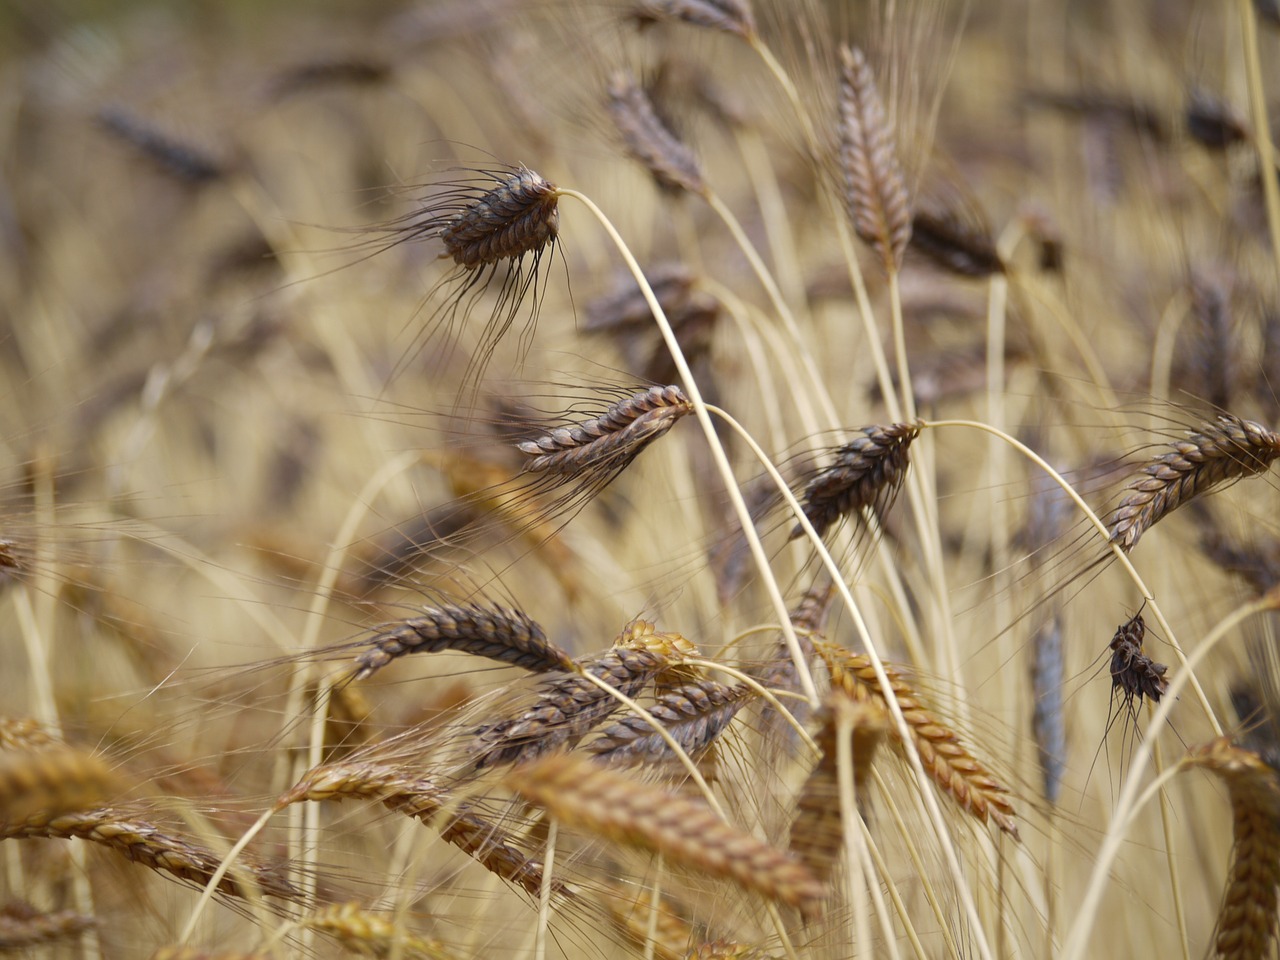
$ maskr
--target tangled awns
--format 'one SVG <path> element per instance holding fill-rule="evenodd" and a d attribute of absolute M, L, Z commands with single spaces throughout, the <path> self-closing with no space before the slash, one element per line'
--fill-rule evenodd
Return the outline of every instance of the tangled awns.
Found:
<path fill-rule="evenodd" d="M 1274 957 L 1280 884 L 1280 496 L 1280 194 L 1273 129 L 1280 92 L 1280 8 L 1266 0 L 1073 0 L 374 0 L 364 4 L 61 2 L 0 5 L 0 652 L 0 954 L 55 960 L 314 958 L 601 960 Z"/>

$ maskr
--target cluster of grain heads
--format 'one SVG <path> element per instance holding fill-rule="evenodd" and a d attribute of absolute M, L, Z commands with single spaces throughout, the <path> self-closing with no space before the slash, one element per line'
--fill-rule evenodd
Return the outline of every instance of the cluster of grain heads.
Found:
<path fill-rule="evenodd" d="M 42 912 L 26 902 L 12 901 L 0 906 L 0 951 L 7 952 L 74 939 L 97 923 L 96 919 L 71 911 Z"/>
<path fill-rule="evenodd" d="M 704 803 L 644 783 L 572 754 L 554 754 L 515 767 L 505 775 L 504 783 L 529 802 L 545 809 L 558 823 L 630 847 L 661 854 L 667 862 L 731 881 L 771 901 L 797 908 L 806 918 L 816 918 L 828 891 L 796 858 L 729 824 Z"/>
<path fill-rule="evenodd" d="M 1221 779 L 1227 788 L 1232 809 L 1234 844 L 1231 866 L 1217 921 L 1217 930 L 1214 945 L 1215 955 L 1226 960 L 1258 960 L 1271 955 L 1277 927 L 1278 894 L 1280 890 L 1280 782 L 1275 771 L 1253 752 L 1234 745 L 1227 738 L 1219 738 L 1192 752 L 1183 762 L 1184 769 L 1206 769 Z"/>
<path fill-rule="evenodd" d="M 876 250 L 888 270 L 895 271 L 901 264 L 912 230 L 910 203 L 886 113 L 870 65 L 861 50 L 855 47 L 842 47 L 841 52 L 840 104 L 840 165 L 843 177 L 843 192 L 847 210 L 858 236 Z"/>
<path fill-rule="evenodd" d="M 861 429 L 862 436 L 836 449 L 834 461 L 828 466 L 817 471 L 805 485 L 800 498 L 804 513 L 821 537 L 842 518 L 860 519 L 864 509 L 886 508 L 904 480 L 909 464 L 909 448 L 920 432 L 920 423 L 897 423 L 886 426 L 869 426 Z M 798 523 L 791 533 L 792 540 L 804 534 Z"/>
<path fill-rule="evenodd" d="M 983 823 L 991 819 L 1005 832 L 1018 838 L 1016 815 L 1008 790 L 969 752 L 954 729 L 927 706 L 914 688 L 894 670 L 886 668 L 893 694 L 901 710 L 924 769 L 944 793 Z M 832 684 L 857 701 L 875 701 L 883 705 L 885 698 L 869 657 L 822 641 L 814 646 L 831 674 Z M 891 726 L 890 733 L 901 751 L 899 731 Z"/>
<path fill-rule="evenodd" d="M 1111 541 L 1127 554 L 1147 530 L 1178 507 L 1208 492 L 1224 482 L 1264 473 L 1280 454 L 1280 436 L 1257 422 L 1226 414 L 1188 434 L 1185 440 L 1174 441 L 1168 450 L 1153 457 L 1127 486 L 1128 492 L 1107 520 Z"/>
<path fill-rule="evenodd" d="M 570 655 L 550 642 L 541 627 L 521 611 L 494 606 L 444 604 L 425 608 L 422 614 L 380 631 L 372 638 L 360 644 L 367 649 L 356 658 L 356 679 L 365 679 L 397 658 L 410 654 L 438 652 L 448 650 L 467 653 L 537 672 L 575 670 L 574 661 Z"/>
<path fill-rule="evenodd" d="M 653 386 L 616 402 L 599 415 L 579 423 L 556 428 L 538 437 L 520 441 L 516 446 L 527 458 L 523 469 L 531 473 L 559 478 L 609 477 L 626 468 L 648 445 L 668 432 L 677 421 L 693 412 L 693 406 L 679 386 Z"/>

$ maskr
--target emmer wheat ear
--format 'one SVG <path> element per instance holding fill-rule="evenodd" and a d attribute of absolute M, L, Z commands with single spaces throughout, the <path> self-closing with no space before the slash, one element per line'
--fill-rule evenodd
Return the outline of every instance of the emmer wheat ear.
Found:
<path fill-rule="evenodd" d="M 704 194 L 707 188 L 697 159 L 692 150 L 681 141 L 658 114 L 651 99 L 632 75 L 620 69 L 611 76 L 608 86 L 608 110 L 628 153 L 648 170 L 660 187 L 667 190 Z"/>
<path fill-rule="evenodd" d="M 839 152 L 845 204 L 858 236 L 878 252 L 887 269 L 897 270 L 911 234 L 911 214 L 907 191 L 883 105 L 871 68 L 860 48 L 846 46 L 841 49 Z"/>
<path fill-rule="evenodd" d="M 730 879 L 768 899 L 798 908 L 808 918 L 816 917 L 827 890 L 809 871 L 790 855 L 721 820 L 705 803 L 653 787 L 571 754 L 556 754 L 513 768 L 504 779 L 508 786 L 528 801 L 542 807 L 562 823 L 625 845 L 662 854 L 668 862 Z"/>
<path fill-rule="evenodd" d="M 357 657 L 356 679 L 365 679 L 395 659 L 408 654 L 449 650 L 464 652 L 536 671 L 571 671 L 575 669 L 572 657 L 547 639 L 541 627 L 521 611 L 498 607 L 443 604 L 426 608 L 421 616 L 408 619 L 382 631 L 361 645 L 370 648 Z"/>
<path fill-rule="evenodd" d="M 1144 697 L 1157 703 L 1167 690 L 1168 682 L 1164 676 L 1167 670 L 1166 665 L 1155 662 L 1141 651 L 1145 636 L 1145 622 L 1140 614 L 1136 614 L 1118 628 L 1111 642 L 1112 657 L 1110 670 L 1114 690 L 1120 690 L 1124 701 L 1131 705 L 1135 699 L 1140 707 Z"/>
<path fill-rule="evenodd" d="M 357 902 L 353 901 L 329 906 L 304 918 L 301 925 L 324 933 L 332 937 L 350 954 L 386 959 L 394 955 L 410 960 L 450 960 L 451 956 L 440 943 L 423 939 L 409 931 L 398 927 L 386 917 L 366 909 Z"/>
<path fill-rule="evenodd" d="M 444 200 L 444 206 L 432 204 L 433 215 L 423 222 L 424 236 L 438 236 L 444 245 L 445 254 L 462 267 L 473 269 L 503 260 L 516 260 L 530 253 L 537 254 L 557 239 L 559 227 L 557 187 L 532 170 L 521 167 L 506 175 L 489 173 L 495 184 L 486 190 L 473 186 L 463 187 Z"/>
<path fill-rule="evenodd" d="M 572 477 L 600 469 L 610 473 L 625 469 L 644 448 L 667 432 L 681 418 L 693 412 L 693 406 L 679 386 L 654 386 L 613 404 L 601 415 L 579 423 L 554 429 L 539 437 L 519 442 L 516 447 L 526 455 L 525 470 L 532 473 Z"/>
<path fill-rule="evenodd" d="M 98 923 L 94 918 L 71 911 L 43 912 L 24 902 L 12 901 L 0 906 L 0 953 L 71 939 Z"/>
<path fill-rule="evenodd" d="M 1017 839 L 1016 815 L 1007 789 L 989 773 L 985 766 L 972 756 L 949 725 L 926 707 L 918 694 L 907 681 L 886 664 L 885 671 L 925 770 L 945 793 L 984 823 L 990 818 L 1005 832 Z M 832 684 L 859 701 L 873 700 L 883 703 L 884 695 L 869 659 L 834 644 L 819 642 L 815 646 L 831 674 Z M 898 731 L 891 725 L 890 732 L 896 739 Z"/>
<path fill-rule="evenodd" d="M 748 686 L 730 687 L 716 681 L 705 679 L 676 687 L 658 698 L 657 702 L 646 709 L 695 761 L 708 750 L 754 693 Z M 621 766 L 674 764 L 676 758 L 668 743 L 656 732 L 645 718 L 629 716 L 606 727 L 587 747 L 598 762 Z"/>
<path fill-rule="evenodd" d="M 1255 753 L 1232 744 L 1227 738 L 1218 738 L 1192 752 L 1183 762 L 1184 768 L 1206 768 L 1222 779 L 1228 789 L 1233 817 L 1234 852 L 1217 924 L 1214 955 L 1231 960 L 1257 960 L 1270 955 L 1277 928 L 1277 891 L 1280 886 L 1280 786 L 1276 772 Z"/>
<path fill-rule="evenodd" d="M 958 275 L 970 277 L 982 277 L 1005 272 L 1005 266 L 985 225 L 967 221 L 959 212 L 939 207 L 917 209 L 912 216 L 909 246 L 943 269 Z"/>
<path fill-rule="evenodd" d="M 752 12 L 746 0 L 637 0 L 633 6 L 631 16 L 641 26 L 663 21 L 679 21 L 695 26 L 729 33 L 748 38 L 755 34 L 756 26 Z"/>
<path fill-rule="evenodd" d="M 197 186 L 206 184 L 224 177 L 227 172 L 220 161 L 201 148 L 184 142 L 161 130 L 150 122 L 120 106 L 108 106 L 98 112 L 97 119 L 102 128 L 108 133 L 131 146 L 160 169 L 178 179 Z"/>
<path fill-rule="evenodd" d="M 791 828 L 789 849 L 822 880 L 828 879 L 843 848 L 843 819 L 841 815 L 838 780 L 837 725 L 843 721 L 852 729 L 852 766 L 856 796 L 865 797 L 873 755 L 887 728 L 887 719 L 884 709 L 873 701 L 855 701 L 843 691 L 836 689 L 819 715 L 819 727 L 814 736 L 820 751 L 819 761 L 810 773 L 799 794 L 796 816 Z"/>
<path fill-rule="evenodd" d="M 909 465 L 909 446 L 920 434 L 919 423 L 898 423 L 887 426 L 869 426 L 862 429 L 862 436 L 836 449 L 834 463 L 819 472 L 806 484 L 801 498 L 804 512 L 821 537 L 842 517 L 859 515 L 863 509 L 886 504 L 902 483 Z M 791 540 L 800 537 L 804 532 L 798 524 L 791 532 Z"/>
<path fill-rule="evenodd" d="M 1130 491 L 1107 519 L 1111 541 L 1126 553 L 1132 550 L 1145 531 L 1181 505 L 1209 491 L 1224 481 L 1252 476 L 1266 471 L 1280 454 L 1280 436 L 1258 423 L 1232 415 L 1223 415 L 1188 434 L 1187 439 L 1173 442 L 1169 450 L 1152 458 L 1126 489 Z"/>

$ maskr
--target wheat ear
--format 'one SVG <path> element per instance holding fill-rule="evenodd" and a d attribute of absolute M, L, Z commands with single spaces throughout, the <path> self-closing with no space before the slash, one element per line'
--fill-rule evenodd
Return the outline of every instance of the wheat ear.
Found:
<path fill-rule="evenodd" d="M 756 27 L 750 5 L 744 0 L 637 0 L 631 11 L 631 18 L 642 26 L 661 21 L 676 21 L 703 28 L 730 33 L 745 38 L 755 37 Z"/>
<path fill-rule="evenodd" d="M 1151 459 L 1127 487 L 1128 493 L 1107 520 L 1111 541 L 1127 553 L 1131 551 L 1145 531 L 1177 508 L 1226 481 L 1255 475 L 1266 471 L 1280 454 L 1280 436 L 1258 423 L 1231 415 L 1223 415 L 1188 434 L 1187 438 L 1170 444 L 1170 448 Z"/>
<path fill-rule="evenodd" d="M 944 793 L 948 794 L 961 807 L 985 823 L 990 818 L 1005 832 L 1017 839 L 1016 814 L 1007 789 L 989 773 L 985 766 L 970 754 L 955 731 L 924 704 L 919 695 L 899 674 L 886 665 L 885 671 L 925 770 Z M 830 672 L 833 684 L 858 701 L 884 701 L 884 695 L 869 658 L 833 644 L 821 642 L 814 645 Z M 890 732 L 897 741 L 898 729 L 890 726 Z"/>
<path fill-rule="evenodd" d="M 862 436 L 836 449 L 834 463 L 819 472 L 806 484 L 801 497 L 805 514 L 819 535 L 823 535 L 844 516 L 860 516 L 863 510 L 887 503 L 903 482 L 909 465 L 909 448 L 920 432 L 920 423 L 898 423 L 886 426 L 870 426 L 862 428 Z M 805 532 L 798 524 L 791 532 L 792 540 L 801 537 Z"/>
<path fill-rule="evenodd" d="M 693 412 L 692 405 L 679 386 L 655 386 L 626 398 L 612 405 L 601 415 L 579 423 L 557 428 L 538 437 L 518 442 L 517 447 L 526 457 L 525 470 L 532 473 L 570 477 L 580 475 L 593 469 L 620 470 L 629 465 L 644 448 L 670 430 L 676 421 Z"/>
<path fill-rule="evenodd" d="M 356 679 L 365 679 L 395 659 L 408 654 L 449 650 L 464 652 L 535 671 L 572 671 L 575 667 L 572 657 L 547 639 L 541 627 L 521 611 L 500 607 L 488 608 L 476 605 L 443 604 L 426 608 L 421 616 L 406 620 L 381 632 L 363 644 L 370 648 L 357 657 Z"/>
<path fill-rule="evenodd" d="M 25 902 L 13 901 L 0 906 L 0 951 L 6 952 L 71 939 L 97 924 L 95 918 L 71 911 L 41 912 Z"/>
<path fill-rule="evenodd" d="M 858 236 L 878 252 L 887 270 L 896 272 L 911 235 L 912 220 L 905 182 L 893 144 L 892 134 L 870 65 L 860 49 L 846 46 L 841 48 L 840 115 L 840 165 L 843 178 L 843 192 L 847 210 Z"/>
<path fill-rule="evenodd" d="M 1218 918 L 1215 945 L 1215 956 L 1232 960 L 1259 960 L 1270 955 L 1277 928 L 1277 892 L 1280 885 L 1280 782 L 1275 771 L 1253 752 L 1234 745 L 1227 738 L 1218 738 L 1193 752 L 1183 763 L 1184 768 L 1205 768 L 1221 778 L 1227 787 L 1233 814 L 1234 853 Z"/>
<path fill-rule="evenodd" d="M 349 953 L 384 960 L 393 956 L 411 960 L 452 960 L 452 955 L 437 941 L 423 939 L 397 926 L 386 917 L 368 910 L 354 901 L 329 906 L 304 918 L 299 925 L 320 931 L 332 937 Z"/>
<path fill-rule="evenodd" d="M 731 880 L 769 900 L 797 908 L 809 919 L 817 917 L 827 888 L 790 855 L 721 820 L 706 804 L 648 785 L 571 754 L 556 754 L 513 768 L 505 777 L 506 784 L 528 801 L 542 807 L 561 822 L 604 837 L 616 843 L 662 854 L 665 861 Z"/>
<path fill-rule="evenodd" d="M 731 687 L 712 680 L 704 679 L 672 688 L 647 709 L 689 756 L 695 759 L 710 750 L 717 739 L 755 692 L 745 686 Z M 586 746 L 598 762 L 620 766 L 668 764 L 676 761 L 676 756 L 665 739 L 656 732 L 645 718 L 629 716 L 601 730 L 599 737 Z"/>
<path fill-rule="evenodd" d="M 609 113 L 628 153 L 646 168 L 660 187 L 673 192 L 686 191 L 699 195 L 706 194 L 707 188 L 697 158 L 688 145 L 681 141 L 658 114 L 650 97 L 630 73 L 620 70 L 611 75 L 607 88 Z"/>

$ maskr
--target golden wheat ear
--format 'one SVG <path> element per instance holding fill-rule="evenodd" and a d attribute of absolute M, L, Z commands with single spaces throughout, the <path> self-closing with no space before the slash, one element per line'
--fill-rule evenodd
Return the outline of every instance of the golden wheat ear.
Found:
<path fill-rule="evenodd" d="M 407 960 L 450 960 L 453 956 L 437 941 L 427 940 L 392 922 L 388 917 L 364 908 L 356 901 L 333 904 L 307 916 L 301 922 L 302 926 L 319 931 L 331 937 L 350 954 L 377 957 L 401 956 Z"/>
<path fill-rule="evenodd" d="M 1224 482 L 1264 473 L 1280 455 L 1280 435 L 1258 423 L 1232 415 L 1224 414 L 1188 434 L 1187 438 L 1170 444 L 1170 449 L 1153 457 L 1125 488 L 1130 491 L 1107 519 L 1111 541 L 1128 554 L 1145 532 L 1178 507 L 1209 492 Z"/>
<path fill-rule="evenodd" d="M 1234 853 L 1218 917 L 1214 956 L 1236 960 L 1252 960 L 1270 956 L 1277 929 L 1278 891 L 1280 887 L 1280 785 L 1276 771 L 1253 752 L 1233 744 L 1226 738 L 1218 738 L 1192 752 L 1183 762 L 1184 769 L 1205 768 L 1219 777 L 1228 789 L 1233 818 Z"/>

